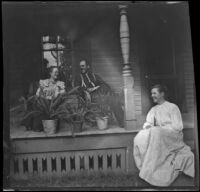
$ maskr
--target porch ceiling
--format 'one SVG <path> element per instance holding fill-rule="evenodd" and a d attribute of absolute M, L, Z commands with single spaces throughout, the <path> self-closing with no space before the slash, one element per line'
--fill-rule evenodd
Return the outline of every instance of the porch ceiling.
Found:
<path fill-rule="evenodd" d="M 7 36 L 12 39 L 20 39 L 17 37 L 21 37 L 25 38 L 34 34 L 38 36 L 42 34 L 62 34 L 70 36 L 72 39 L 76 40 L 92 29 L 100 22 L 111 18 L 116 19 L 112 22 L 119 22 L 119 13 L 118 4 L 122 3 L 122 1 L 107 2 L 101 1 L 92 3 L 91 1 L 79 2 L 81 1 L 75 2 L 70 1 L 68 2 L 52 2 L 8 3 L 4 3 L 3 10 L 3 25 Z M 140 34 L 146 38 L 151 38 L 150 35 L 164 28 L 166 33 L 172 32 L 179 35 L 181 30 L 183 32 L 184 30 L 180 29 L 180 25 L 184 27 L 185 19 L 190 19 L 185 16 L 189 13 L 184 9 L 179 9 L 185 5 L 185 3 L 168 5 L 161 3 L 156 3 L 138 2 L 134 4 L 127 0 L 126 3 L 130 4 L 128 11 L 129 23 L 133 23 L 134 27 L 134 33 Z M 15 32 L 13 36 L 13 31 Z"/>
<path fill-rule="evenodd" d="M 5 26 L 11 29 L 6 31 L 11 34 L 13 31 L 12 29 L 17 30 L 19 36 L 24 33 L 25 29 L 27 32 L 34 31 L 36 35 L 38 34 L 62 34 L 66 35 L 66 34 L 74 40 L 81 36 L 91 29 L 97 24 L 108 17 L 108 14 L 112 12 L 113 8 L 108 7 L 90 6 L 81 6 L 85 4 L 69 4 L 63 2 L 59 4 L 53 3 L 39 3 L 41 4 L 33 3 L 22 3 L 16 5 L 12 4 L 5 6 L 4 13 L 5 13 L 4 22 Z"/>

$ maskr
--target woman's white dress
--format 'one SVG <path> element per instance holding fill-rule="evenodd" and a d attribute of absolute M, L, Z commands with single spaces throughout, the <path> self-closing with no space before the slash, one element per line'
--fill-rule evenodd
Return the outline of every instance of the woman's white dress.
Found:
<path fill-rule="evenodd" d="M 54 84 L 50 79 L 46 79 L 44 80 L 40 80 L 39 85 L 39 87 L 36 93 L 37 96 L 41 96 L 45 98 L 50 100 L 57 97 L 59 95 L 57 94 L 64 93 L 65 91 L 65 86 L 64 82 L 60 81 L 56 81 Z"/>
<path fill-rule="evenodd" d="M 154 106 L 149 112 L 147 116 L 146 121 L 143 126 L 143 130 L 138 133 L 134 139 L 134 147 L 133 152 L 136 165 L 140 171 L 139 174 L 140 177 L 149 183 L 156 186 L 168 186 L 175 180 L 178 175 L 180 171 L 182 171 L 189 176 L 194 177 L 194 154 L 191 152 L 190 147 L 183 143 L 183 134 L 182 132 L 183 126 L 181 114 L 178 107 L 174 104 L 166 101 L 159 105 Z"/>

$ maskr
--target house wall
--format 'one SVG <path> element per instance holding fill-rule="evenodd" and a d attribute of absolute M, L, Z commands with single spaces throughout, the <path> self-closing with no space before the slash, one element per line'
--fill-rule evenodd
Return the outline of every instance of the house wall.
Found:
<path fill-rule="evenodd" d="M 176 88 L 178 88 L 179 96 L 178 100 L 180 101 L 181 108 L 181 112 L 191 116 L 192 114 L 194 117 L 195 98 L 195 94 L 194 73 L 194 67 L 192 51 L 191 27 L 190 22 L 189 12 L 189 8 L 187 4 L 182 4 L 184 5 L 180 6 L 179 13 L 177 13 L 177 21 L 175 22 L 171 25 L 174 45 L 174 60 L 176 64 L 177 82 L 179 86 Z"/>
<path fill-rule="evenodd" d="M 182 64 L 184 71 L 183 76 L 184 80 L 185 98 L 185 105 L 187 110 L 186 111 L 189 115 L 189 113 L 194 114 L 195 102 L 196 104 L 195 97 L 195 87 L 194 68 L 193 58 L 192 47 L 193 49 L 192 44 L 191 27 L 194 27 L 190 25 L 189 8 L 187 5 L 184 10 L 184 15 L 185 15 L 184 19 L 183 38 L 179 40 L 182 40 L 181 48 L 182 52 L 181 51 L 180 59 L 182 60 Z"/>
<path fill-rule="evenodd" d="M 94 72 L 104 79 L 111 87 L 115 92 L 122 93 L 123 91 L 123 79 L 122 75 L 123 61 L 120 42 L 120 34 L 119 30 L 120 24 L 120 18 L 119 11 L 117 10 L 111 14 L 100 22 L 96 24 L 97 25 L 76 44 L 77 50 L 81 48 L 85 47 L 85 51 L 83 50 L 78 52 L 76 58 L 77 60 L 85 58 L 89 61 Z M 130 62 L 132 67 L 132 71 L 134 78 L 135 101 L 136 109 L 136 115 L 141 115 L 142 111 L 141 100 L 141 88 L 140 71 L 137 47 L 137 42 L 135 36 L 134 38 L 134 33 L 130 32 L 131 33 L 130 44 Z M 129 17 L 129 25 L 133 21 Z"/>
<path fill-rule="evenodd" d="M 9 41 L 9 47 L 6 55 L 9 66 L 11 66 L 10 71 L 10 89 L 12 92 L 11 97 L 16 98 L 26 91 L 29 83 L 34 80 L 39 80 L 41 78 L 41 67 L 42 63 L 40 39 L 42 34 L 68 34 L 68 27 L 72 29 L 73 34 L 77 34 L 78 41 L 74 43 L 75 49 L 74 48 L 73 64 L 76 66 L 74 71 L 77 72 L 80 59 L 86 58 L 91 64 L 93 71 L 99 75 L 117 92 L 122 92 L 123 88 L 122 68 L 123 64 L 120 41 L 119 29 L 120 21 L 120 15 L 118 7 L 106 8 L 103 7 L 96 9 L 89 8 L 90 14 L 86 10 L 81 13 L 77 11 L 77 15 L 73 15 L 73 11 L 70 12 L 71 15 L 65 15 L 68 11 L 61 11 L 59 15 L 50 11 L 45 16 L 45 12 L 38 13 L 34 15 L 28 12 L 26 16 L 22 14 L 17 16 L 13 15 L 5 19 L 7 24 L 4 28 L 4 33 Z M 147 9 L 142 6 L 133 7 L 128 8 L 128 22 L 130 30 L 130 61 L 135 83 L 134 85 L 135 95 L 136 115 L 146 114 L 151 106 L 148 87 L 146 84 L 146 67 L 150 62 L 146 55 L 153 48 L 153 44 L 148 41 L 152 32 L 155 36 L 159 31 L 162 21 L 159 16 L 159 11 L 150 7 Z M 184 87 L 179 88 L 178 92 L 182 91 L 180 95 L 186 95 L 182 103 L 185 107 L 185 111 L 191 111 L 194 105 L 194 91 L 192 88 L 194 81 L 193 76 L 191 46 L 187 42 L 184 46 L 179 42 L 187 40 L 190 33 L 185 33 L 184 37 L 178 41 L 176 39 L 182 35 L 178 32 L 174 38 L 176 44 L 180 44 L 176 47 L 175 54 L 175 60 L 176 64 L 182 66 L 178 68 L 181 69 L 184 63 L 184 74 L 179 70 L 178 76 L 181 83 L 184 77 L 185 82 Z M 175 26 L 169 26 L 165 29 L 175 29 Z M 180 30 L 184 31 L 188 28 L 188 24 Z M 93 20 L 89 18 L 97 13 Z M 103 15 L 101 10 L 105 10 Z M 47 19 L 50 18 L 51 22 Z M 69 25 L 70 23 L 75 25 Z"/>
<path fill-rule="evenodd" d="M 13 45 L 9 48 L 9 52 L 7 56 L 5 57 L 8 57 L 6 65 L 9 65 L 9 83 L 10 99 L 11 105 L 15 103 L 16 103 L 20 96 L 26 96 L 28 93 L 29 86 L 31 82 L 38 80 L 40 78 L 41 60 L 40 55 L 38 52 L 28 48 L 28 46 L 32 46 L 31 45 L 25 44 L 23 46 L 23 41 L 21 44 L 13 43 Z"/>
<path fill-rule="evenodd" d="M 31 82 L 35 81 L 41 78 L 41 57 L 40 32 L 37 27 L 35 27 L 31 24 L 29 16 L 25 15 L 20 12 L 18 14 L 14 11 L 4 9 L 3 20 L 3 32 L 4 56 L 3 54 L 4 60 L 4 66 L 8 66 L 9 83 L 9 87 L 10 105 L 15 105 L 18 101 L 19 97 L 23 95 L 26 96 L 28 92 L 28 88 Z"/>
<path fill-rule="evenodd" d="M 23 75 L 23 66 L 21 61 L 20 63 L 20 48 L 16 46 L 16 48 L 11 48 L 10 51 L 11 51 L 9 55 L 8 62 L 7 64 L 10 66 L 9 75 L 10 79 L 10 85 L 9 89 L 11 94 L 10 95 L 11 103 L 14 102 L 16 97 L 18 97 L 19 98 L 22 94 L 23 96 L 24 88 L 24 83 L 22 78 L 21 78 Z"/>
<path fill-rule="evenodd" d="M 185 96 L 185 102 L 187 110 L 188 113 L 193 112 L 194 114 L 195 97 L 194 88 L 195 90 L 194 73 L 193 59 L 192 54 L 192 46 L 189 46 L 184 49 L 184 50 L 181 57 L 182 59 L 184 71 L 184 78 Z"/>

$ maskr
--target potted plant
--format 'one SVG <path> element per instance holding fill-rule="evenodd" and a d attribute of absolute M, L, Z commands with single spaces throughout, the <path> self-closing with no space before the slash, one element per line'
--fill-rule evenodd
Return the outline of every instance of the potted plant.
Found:
<path fill-rule="evenodd" d="M 98 129 L 103 130 L 107 129 L 108 127 L 108 121 L 109 117 L 107 116 L 97 115 L 96 118 L 97 125 Z"/>
<path fill-rule="evenodd" d="M 98 110 L 90 110 L 88 111 L 87 111 L 84 117 L 86 120 L 87 121 L 91 123 L 92 124 L 96 123 L 96 124 L 98 128 L 98 129 L 103 130 L 108 128 L 108 124 L 109 116 L 105 114 L 106 113 Z"/>
<path fill-rule="evenodd" d="M 27 130 L 39 131 L 43 131 L 42 118 L 41 113 L 38 111 L 36 98 L 37 96 L 33 95 L 35 96 L 22 97 L 18 100 L 21 102 L 23 102 L 23 109 L 24 115 L 21 119 L 20 121 L 20 125 L 25 126 Z"/>
<path fill-rule="evenodd" d="M 75 87 L 70 90 L 66 93 L 65 94 L 64 98 L 67 110 L 69 111 L 69 118 L 65 119 L 67 118 L 60 118 L 59 123 L 59 129 L 64 129 L 68 128 L 72 131 L 73 131 L 73 127 L 71 126 L 73 126 L 72 122 L 73 110 L 70 108 L 76 108 L 84 102 L 84 101 L 80 95 L 79 94 L 78 90 L 79 86 L 78 86 L 76 87 Z"/>
<path fill-rule="evenodd" d="M 97 124 L 98 129 L 103 130 L 108 128 L 108 121 L 110 117 L 111 113 L 109 105 L 110 99 L 109 95 L 107 94 L 105 95 L 99 94 L 96 100 L 96 103 L 90 103 L 89 107 L 89 111 L 88 111 L 87 116 L 89 116 L 88 114 L 93 114 L 93 116 L 91 115 L 90 121 L 93 122 L 95 117 L 95 119 Z"/>
<path fill-rule="evenodd" d="M 71 117 L 71 121 L 73 126 L 73 130 L 72 133 L 77 132 L 82 132 L 82 128 L 84 119 L 84 109 L 82 108 L 78 108 L 80 109 L 75 109 L 72 114 Z"/>
<path fill-rule="evenodd" d="M 57 129 L 58 121 L 60 119 L 69 119 L 70 117 L 69 111 L 67 109 L 67 105 L 65 101 L 66 94 L 62 94 L 57 97 L 51 100 L 46 99 L 42 97 L 34 96 L 33 104 L 34 108 L 31 109 L 33 110 L 28 111 L 23 120 L 30 118 L 31 116 L 40 115 L 38 116 L 42 117 L 42 122 L 44 130 L 44 132 L 49 133 L 47 134 L 52 134 L 56 133 Z"/>
<path fill-rule="evenodd" d="M 85 115 L 87 111 L 87 109 L 86 102 L 79 96 L 77 96 L 73 98 L 75 99 L 70 101 L 72 102 L 68 103 L 67 108 L 70 114 L 70 119 L 72 126 L 73 124 L 72 134 L 74 134 L 74 132 L 81 132 L 82 130 L 82 129 Z"/>

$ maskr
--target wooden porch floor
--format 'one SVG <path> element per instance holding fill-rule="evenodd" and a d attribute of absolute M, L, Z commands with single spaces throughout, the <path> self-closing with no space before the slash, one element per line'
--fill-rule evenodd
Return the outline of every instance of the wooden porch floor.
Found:
<path fill-rule="evenodd" d="M 111 134 L 116 133 L 116 134 L 125 133 L 136 133 L 140 130 L 141 130 L 143 124 L 145 120 L 145 116 L 139 116 L 137 120 L 137 125 L 135 129 L 131 130 L 126 130 L 125 128 L 121 127 L 120 127 L 116 124 L 109 125 L 107 129 L 105 130 L 100 130 L 96 127 L 90 127 L 84 126 L 83 131 L 81 132 L 72 134 L 71 128 L 67 126 L 61 126 L 57 132 L 57 133 L 50 135 L 49 135 L 44 132 L 39 132 L 28 130 L 23 126 L 20 126 L 19 123 L 20 118 L 16 120 L 12 116 L 10 123 L 10 138 L 12 139 L 41 138 L 51 137 L 51 138 L 55 137 L 60 137 L 67 136 L 65 137 L 82 136 Z M 183 120 L 184 129 L 183 130 L 184 138 L 184 142 L 188 145 L 193 149 L 194 149 L 194 125 L 195 127 L 194 119 L 189 116 L 185 114 L 182 114 Z"/>
<path fill-rule="evenodd" d="M 68 136 L 72 136 L 72 132 L 70 127 L 66 126 L 65 125 L 60 127 L 56 134 L 51 135 L 48 135 L 44 132 L 39 132 L 27 130 L 24 126 L 20 126 L 20 120 L 22 116 L 23 115 L 17 115 L 15 116 L 11 115 L 10 118 L 10 137 L 11 139 L 20 138 L 42 137 L 51 137 Z M 75 137 L 77 135 L 87 135 L 104 134 L 115 133 L 134 132 L 138 132 L 142 127 L 146 117 L 141 115 L 137 117 L 137 124 L 135 129 L 131 130 L 127 130 L 123 127 L 119 127 L 117 124 L 113 124 L 108 126 L 108 129 L 104 130 L 100 130 L 96 127 L 90 127 L 84 126 L 83 131 L 79 133 L 75 133 Z M 182 114 L 184 130 L 182 131 L 187 132 L 193 132 L 195 124 L 194 119 L 194 115 L 192 114 Z M 191 134 L 190 136 L 190 140 L 191 138 Z M 187 138 L 185 139 L 188 140 Z"/>
<path fill-rule="evenodd" d="M 33 138 L 35 138 L 40 137 L 38 138 L 47 137 L 53 137 L 68 136 L 72 136 L 71 126 L 64 124 L 61 126 L 59 128 L 56 134 L 49 135 L 44 132 L 43 131 L 39 132 L 28 130 L 27 131 L 26 127 L 20 125 L 20 122 L 24 114 L 23 111 L 18 111 L 20 112 L 15 111 L 10 113 L 10 138 L 13 139 Z M 119 127 L 118 124 L 115 123 L 109 124 L 107 129 L 105 130 L 99 130 L 96 126 L 92 127 L 85 125 L 83 125 L 83 129 L 82 132 L 76 133 L 74 133 L 74 136 L 93 135 L 109 134 L 116 133 L 117 133 L 138 132 L 141 128 L 144 120 L 144 118 L 138 117 L 138 119 L 136 129 L 132 130 L 127 130 L 123 127 Z"/>
<path fill-rule="evenodd" d="M 72 136 L 72 131 L 67 127 L 60 129 L 57 133 L 50 135 L 42 131 L 43 132 L 39 132 L 27 130 L 25 130 L 27 129 L 23 126 L 19 127 L 10 129 L 10 133 L 11 139 L 35 138 L 38 137 L 53 137 L 68 136 Z M 85 129 L 81 132 L 77 133 L 74 133 L 74 136 L 81 136 L 86 135 L 84 136 L 91 135 L 97 135 L 106 134 L 130 132 L 130 133 L 134 132 L 138 132 L 140 130 L 127 130 L 116 125 L 111 125 L 105 130 L 99 130 L 99 129 L 95 127 L 93 128 L 89 128 Z"/>

